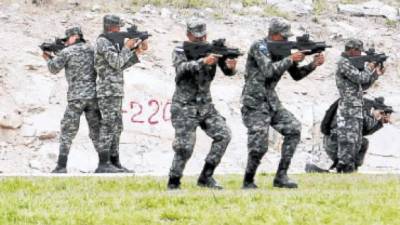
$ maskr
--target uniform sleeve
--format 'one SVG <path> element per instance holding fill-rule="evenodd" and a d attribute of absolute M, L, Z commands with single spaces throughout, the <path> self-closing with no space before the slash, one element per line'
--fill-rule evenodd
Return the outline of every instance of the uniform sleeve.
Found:
<path fill-rule="evenodd" d="M 123 67 L 122 69 L 124 70 L 134 65 L 135 64 L 140 62 L 140 61 L 136 53 L 133 52 L 132 56 L 128 61 Z"/>
<path fill-rule="evenodd" d="M 343 60 L 343 61 L 339 63 L 339 71 L 344 77 L 348 79 L 354 83 L 362 85 L 372 85 L 372 84 L 377 78 L 377 74 L 373 72 L 368 68 L 366 68 L 362 71 L 358 70 L 357 68 L 350 64 L 350 62 Z"/>
<path fill-rule="evenodd" d="M 363 121 L 363 135 L 370 135 L 374 133 L 383 127 L 383 123 L 382 122 L 375 119 L 371 114 L 371 112 L 366 112 L 368 111 L 364 110 Z"/>
<path fill-rule="evenodd" d="M 111 42 L 106 39 L 101 37 L 97 39 L 96 44 L 96 53 L 103 55 L 105 59 L 111 67 L 117 70 L 123 70 L 126 65 L 132 58 L 134 54 L 130 49 L 123 47 L 121 51 L 119 53 L 116 49 L 112 44 Z"/>
<path fill-rule="evenodd" d="M 311 62 L 310 64 L 300 67 L 297 66 L 297 63 L 294 63 L 288 70 L 288 71 L 292 78 L 296 81 L 300 80 L 306 77 L 312 72 L 315 70 L 315 66 L 314 68 Z"/>
<path fill-rule="evenodd" d="M 226 64 L 226 58 L 221 58 L 220 60 L 219 58 L 218 65 L 224 74 L 224 75 L 228 76 L 232 76 L 236 74 L 236 70 L 229 69 Z"/>
<path fill-rule="evenodd" d="M 378 75 L 375 73 L 374 73 L 370 80 L 368 80 L 370 81 L 364 84 L 362 84 L 362 89 L 365 90 L 369 89 L 374 83 L 378 78 Z M 364 69 L 367 70 L 367 68 Z"/>
<path fill-rule="evenodd" d="M 287 57 L 279 61 L 273 63 L 266 49 L 265 50 L 264 52 L 263 47 L 258 44 L 254 44 L 251 48 L 249 53 L 255 60 L 258 67 L 260 71 L 265 77 L 269 78 L 273 78 L 274 75 L 280 75 L 282 74 L 293 64 L 291 58 Z"/>
<path fill-rule="evenodd" d="M 56 74 L 62 70 L 66 65 L 68 61 L 68 54 L 66 50 L 67 49 L 63 49 L 58 55 L 51 59 L 47 61 L 47 65 L 49 70 L 52 74 Z"/>
<path fill-rule="evenodd" d="M 173 51 L 172 56 L 173 66 L 175 67 L 176 73 L 176 80 L 180 80 L 185 74 L 192 73 L 199 71 L 204 64 L 203 63 L 203 58 L 196 60 L 194 60 L 188 61 L 184 53 L 183 49 L 177 48 Z"/>

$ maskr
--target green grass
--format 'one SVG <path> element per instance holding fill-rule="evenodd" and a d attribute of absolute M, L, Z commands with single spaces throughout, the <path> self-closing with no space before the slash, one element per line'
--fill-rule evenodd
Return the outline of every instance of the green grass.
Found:
<path fill-rule="evenodd" d="M 178 8 L 198 8 L 211 7 L 215 7 L 215 3 L 214 1 L 206 0 L 132 0 L 132 4 L 135 6 L 143 6 L 147 4 L 150 4 L 159 7 L 166 6 L 170 6 Z"/>
<path fill-rule="evenodd" d="M 267 224 L 353 224 L 400 224 L 400 176 L 378 175 L 335 175 L 299 175 L 295 176 L 301 187 L 296 190 L 287 190 L 272 188 L 272 175 L 263 175 L 256 178 L 261 189 L 254 191 L 240 191 L 241 176 L 231 175 L 216 178 L 227 188 L 221 192 L 198 188 L 195 184 L 195 176 L 183 179 L 183 189 L 179 191 L 166 191 L 166 178 L 149 177 L 105 178 L 94 177 L 88 178 L 3 178 L 0 182 L 0 225 L 17 224 L 80 224 L 84 225 L 99 224 L 116 224 L 120 225 L 143 224 Z"/>
<path fill-rule="evenodd" d="M 313 10 L 314 14 L 319 15 L 327 11 L 329 7 L 328 4 L 326 0 L 314 0 L 313 3 Z"/>
<path fill-rule="evenodd" d="M 265 0 L 243 0 L 241 1 L 244 7 L 255 6 L 260 5 L 264 3 L 265 5 Z"/>
<path fill-rule="evenodd" d="M 266 17 L 281 17 L 286 19 L 290 19 L 290 18 L 289 14 L 280 10 L 276 7 L 271 5 L 268 5 L 264 7 L 263 13 L 262 15 Z"/>
<path fill-rule="evenodd" d="M 399 22 L 395 20 L 392 20 L 386 19 L 385 23 L 387 27 L 392 28 L 396 28 L 399 24 Z"/>

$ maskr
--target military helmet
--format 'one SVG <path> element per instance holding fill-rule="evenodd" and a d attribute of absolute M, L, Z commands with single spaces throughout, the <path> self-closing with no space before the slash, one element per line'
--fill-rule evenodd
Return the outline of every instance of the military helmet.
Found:
<path fill-rule="evenodd" d="M 192 18 L 187 21 L 187 32 L 198 38 L 205 36 L 207 33 L 206 24 L 204 20 L 197 18 Z"/>
<path fill-rule="evenodd" d="M 65 33 L 66 37 L 67 38 L 68 38 L 74 35 L 78 35 L 82 36 L 83 35 L 80 27 L 79 26 L 75 26 L 77 27 L 74 27 L 66 29 Z"/>
<path fill-rule="evenodd" d="M 104 31 L 105 31 L 110 27 L 114 26 L 118 26 L 122 27 L 123 26 L 123 22 L 121 18 L 119 16 L 113 15 L 105 15 L 103 18 L 103 23 Z"/>
<path fill-rule="evenodd" d="M 291 31 L 291 26 L 289 22 L 282 18 L 274 18 L 270 21 L 269 28 L 269 34 L 280 34 L 286 38 L 287 38 L 294 35 L 293 34 Z"/>
<path fill-rule="evenodd" d="M 362 51 L 364 50 L 363 47 L 363 42 L 361 40 L 353 38 L 349 38 L 345 43 L 345 48 L 348 49 L 357 49 Z"/>

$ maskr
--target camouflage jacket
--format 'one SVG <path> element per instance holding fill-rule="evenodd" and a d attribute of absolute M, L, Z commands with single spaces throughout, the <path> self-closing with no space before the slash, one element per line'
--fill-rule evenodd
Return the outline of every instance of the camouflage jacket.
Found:
<path fill-rule="evenodd" d="M 371 108 L 364 105 L 362 108 L 363 120 L 363 127 L 362 134 L 365 136 L 370 135 L 374 133 L 383 127 L 383 123 L 380 121 L 375 119 L 373 115 L 372 116 Z M 337 134 L 337 121 L 336 119 L 337 117 L 336 114 L 331 123 L 331 134 Z"/>
<path fill-rule="evenodd" d="M 189 61 L 185 54 L 182 46 L 178 46 L 173 50 L 172 56 L 173 66 L 175 67 L 176 75 L 175 80 L 176 86 L 172 101 L 184 104 L 196 105 L 203 104 L 207 104 L 212 103 L 210 88 L 211 83 L 215 77 L 217 65 L 210 66 L 203 64 L 203 59 Z M 227 68 L 226 63 L 222 59 L 218 61 L 218 65 L 221 69 L 224 74 L 228 76 L 235 75 L 236 71 Z"/>
<path fill-rule="evenodd" d="M 65 68 L 65 74 L 68 85 L 68 89 L 67 96 L 68 101 L 80 99 L 92 99 L 96 97 L 96 74 L 94 68 L 94 53 L 92 47 L 88 44 L 82 42 L 67 47 L 65 48 L 53 58 L 47 61 L 48 68 L 51 73 L 55 74 Z"/>
<path fill-rule="evenodd" d="M 268 112 L 271 110 L 275 111 L 279 108 L 281 104 L 277 94 L 275 88 L 285 71 L 288 71 L 294 80 L 301 80 L 313 71 L 314 69 L 311 64 L 302 67 L 298 67 L 297 63 L 293 63 L 291 59 L 287 57 L 279 61 L 274 62 L 268 48 L 266 41 L 263 39 L 252 44 L 248 53 L 245 76 L 245 83 L 241 99 L 242 104 L 244 107 L 251 108 Z"/>
<path fill-rule="evenodd" d="M 108 40 L 104 37 L 100 37 L 96 40 L 95 51 L 95 57 L 94 64 L 96 71 L 98 75 L 97 88 L 97 97 L 116 96 L 124 96 L 124 87 L 123 70 L 139 62 L 139 60 L 135 52 L 131 50 L 124 47 L 120 51 Z"/>
<path fill-rule="evenodd" d="M 376 73 L 374 73 L 367 67 L 362 71 L 359 70 L 351 64 L 349 60 L 343 54 L 337 64 L 336 79 L 336 84 L 339 91 L 340 97 L 338 108 L 338 115 L 344 117 L 350 117 L 363 118 L 362 112 L 363 100 L 363 90 L 367 89 L 377 80 L 378 76 Z"/>

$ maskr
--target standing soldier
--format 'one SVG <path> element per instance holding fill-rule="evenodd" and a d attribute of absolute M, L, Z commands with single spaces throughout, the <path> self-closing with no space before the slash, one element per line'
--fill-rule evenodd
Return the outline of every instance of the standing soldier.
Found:
<path fill-rule="evenodd" d="M 297 145 L 300 140 L 301 128 L 301 124 L 290 111 L 284 108 L 279 99 L 275 90 L 277 84 L 286 70 L 288 70 L 293 79 L 297 81 L 302 79 L 324 63 L 324 56 L 320 54 L 315 55 L 313 62 L 302 67 L 298 67 L 298 63 L 302 61 L 305 57 L 303 53 L 297 52 L 278 61 L 274 59 L 277 58 L 268 49 L 267 41 L 286 41 L 292 34 L 290 30 L 291 27 L 286 20 L 273 18 L 270 23 L 268 38 L 257 41 L 250 47 L 247 60 L 245 78 L 245 84 L 242 95 L 242 118 L 244 123 L 248 130 L 248 160 L 243 183 L 243 189 L 254 189 L 258 187 L 254 182 L 254 176 L 262 158 L 268 150 L 268 140 L 269 126 L 271 126 L 284 136 L 281 152 L 282 156 L 273 183 L 274 187 L 293 188 L 297 188 L 297 184 L 288 178 L 287 172 Z"/>
<path fill-rule="evenodd" d="M 360 56 L 363 50 L 363 44 L 361 40 L 351 38 L 345 43 L 345 51 L 339 61 L 336 73 L 336 84 L 340 95 L 340 99 L 338 104 L 337 121 L 338 155 L 338 163 L 336 167 L 338 172 L 349 173 L 353 172 L 356 168 L 356 153 L 358 152 L 361 145 L 362 138 L 363 116 L 362 110 L 363 104 L 363 90 L 369 88 L 378 77 L 384 73 L 384 69 L 374 63 L 370 63 L 361 71 L 351 64 L 348 57 L 355 57 Z"/>
<path fill-rule="evenodd" d="M 95 52 L 95 68 L 98 75 L 97 94 L 102 120 L 100 130 L 100 148 L 111 155 L 101 155 L 99 167 L 96 172 L 101 173 L 113 172 L 104 169 L 101 165 L 111 161 L 112 165 L 124 172 L 132 172 L 121 165 L 119 157 L 119 142 L 121 133 L 123 129 L 122 114 L 122 101 L 124 93 L 124 88 L 123 71 L 133 65 L 139 62 L 137 55 L 140 51 L 147 49 L 147 41 L 143 42 L 137 47 L 137 40 L 133 39 L 127 40 L 122 48 L 101 34 L 96 41 Z M 104 33 L 113 32 L 119 32 L 122 25 L 122 21 L 118 16 L 112 15 L 107 15 L 103 17 Z"/>
<path fill-rule="evenodd" d="M 231 131 L 227 126 L 224 117 L 220 115 L 213 105 L 210 90 L 210 86 L 215 76 L 216 72 L 217 64 L 225 75 L 230 76 L 235 75 L 236 60 L 232 59 L 224 59 L 212 54 L 197 60 L 188 60 L 182 46 L 179 46 L 174 49 L 172 58 L 176 73 L 176 88 L 173 96 L 171 110 L 171 116 L 172 124 L 175 130 L 175 138 L 173 142 L 173 148 L 175 152 L 170 172 L 168 184 L 169 189 L 180 189 L 180 180 L 183 175 L 183 171 L 186 164 L 193 152 L 196 138 L 196 130 L 198 126 L 205 131 L 207 135 L 213 139 L 211 149 L 205 161 L 205 164 L 198 180 L 198 186 L 218 189 L 222 189 L 212 177 L 215 169 L 223 156 L 231 138 Z M 191 19 L 187 24 L 187 37 L 190 42 L 207 42 L 207 37 L 206 26 L 205 22 L 198 19 Z"/>
<path fill-rule="evenodd" d="M 103 154 L 99 145 L 100 114 L 96 98 L 96 74 L 94 70 L 94 52 L 90 45 L 84 42 L 83 35 L 79 27 L 74 27 L 66 30 L 66 47 L 58 54 L 54 57 L 48 52 L 43 52 L 43 57 L 47 62 L 48 68 L 51 73 L 56 74 L 65 68 L 65 74 L 68 84 L 68 95 L 67 93 L 68 104 L 61 123 L 61 130 L 59 154 L 57 165 L 53 172 L 56 173 L 66 173 L 67 159 L 72 142 L 79 129 L 80 117 L 84 111 L 89 127 L 89 135 L 95 147 L 99 154 Z"/>

